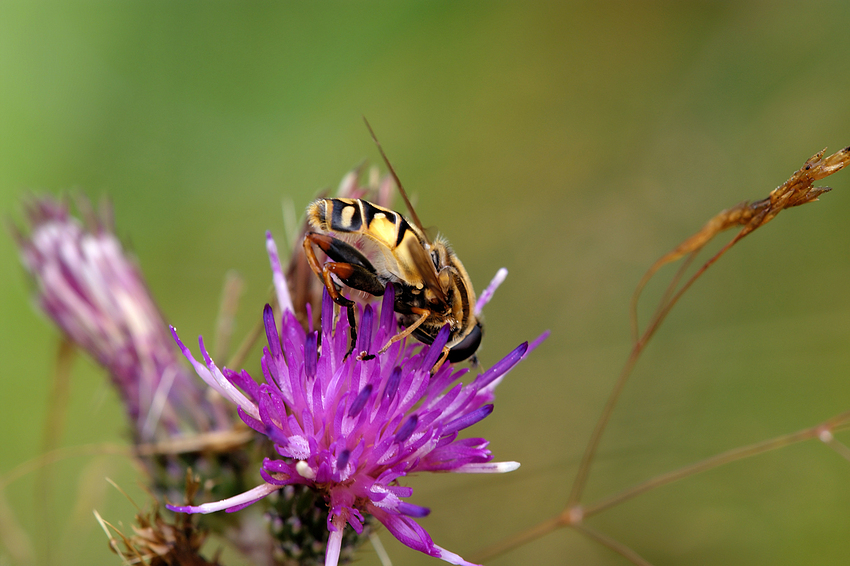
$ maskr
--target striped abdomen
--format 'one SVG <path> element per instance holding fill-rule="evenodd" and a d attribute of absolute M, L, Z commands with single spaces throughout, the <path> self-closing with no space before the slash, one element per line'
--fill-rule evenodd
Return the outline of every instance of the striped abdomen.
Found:
<path fill-rule="evenodd" d="M 378 272 L 392 274 L 392 278 L 418 288 L 423 287 L 423 276 L 420 265 L 430 263 L 426 238 L 399 213 L 361 199 L 333 198 L 321 198 L 311 203 L 307 209 L 307 220 L 312 227 L 321 232 L 333 232 L 356 247 L 368 257 Z"/>
<path fill-rule="evenodd" d="M 392 250 L 400 246 L 406 237 L 411 237 L 423 244 L 423 239 L 401 214 L 360 199 L 332 198 L 314 200 L 307 209 L 307 219 L 313 227 L 325 232 L 359 233 L 369 237 Z"/>

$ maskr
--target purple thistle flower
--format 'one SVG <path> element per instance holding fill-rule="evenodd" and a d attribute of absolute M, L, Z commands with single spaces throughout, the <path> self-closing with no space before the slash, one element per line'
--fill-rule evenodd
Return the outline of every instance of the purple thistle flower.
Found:
<path fill-rule="evenodd" d="M 414 472 L 435 471 L 466 473 L 495 473 L 512 471 L 520 465 L 515 462 L 494 462 L 484 438 L 459 439 L 459 432 L 488 416 L 493 408 L 494 389 L 503 376 L 545 337 L 545 333 L 530 346 L 525 342 L 466 386 L 459 381 L 468 371 L 445 363 L 435 374 L 430 373 L 448 337 L 448 326 L 441 331 L 431 346 L 404 341 L 393 344 L 387 352 L 367 361 L 346 355 L 349 336 L 346 316 L 334 324 L 334 305 L 326 293 L 322 304 L 321 331 L 304 330 L 295 318 L 273 240 L 266 236 L 281 312 L 279 329 L 273 309 L 266 305 L 263 315 L 268 344 L 260 361 L 266 383 L 258 384 L 247 373 L 218 368 L 199 339 L 204 363 L 197 361 L 171 328 L 175 339 L 195 370 L 210 386 L 236 404 L 243 422 L 272 441 L 281 459 L 265 458 L 261 470 L 262 484 L 236 497 L 197 506 L 166 506 L 173 511 L 190 513 L 233 512 L 245 507 L 288 485 L 304 485 L 323 495 L 329 507 L 327 525 L 330 532 L 324 564 L 337 565 L 345 524 L 360 534 L 366 513 L 375 517 L 400 541 L 412 548 L 454 564 L 470 564 L 457 555 L 437 546 L 415 519 L 428 515 L 429 509 L 404 501 L 412 495 L 412 489 L 397 484 L 399 479 Z M 396 333 L 396 318 L 393 309 L 393 291 L 386 292 L 380 311 L 368 305 L 361 312 L 357 351 L 374 351 Z"/>
<path fill-rule="evenodd" d="M 15 233 L 24 266 L 32 276 L 39 305 L 70 339 L 108 370 L 132 421 L 136 442 L 146 442 L 167 438 L 178 433 L 228 429 L 231 425 L 230 411 L 223 403 L 209 401 L 180 361 L 159 311 L 151 297 L 138 266 L 128 257 L 112 230 L 111 210 L 104 205 L 98 218 L 85 199 L 79 198 L 77 204 L 87 221 L 86 226 L 70 215 L 67 204 L 49 197 L 39 197 L 27 204 L 30 234 Z"/>

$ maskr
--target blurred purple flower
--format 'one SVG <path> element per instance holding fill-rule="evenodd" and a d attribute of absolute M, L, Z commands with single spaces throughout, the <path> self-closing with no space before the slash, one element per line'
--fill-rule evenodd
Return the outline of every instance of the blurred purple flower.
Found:
<path fill-rule="evenodd" d="M 412 489 L 398 485 L 398 479 L 415 472 L 503 473 L 518 468 L 517 462 L 494 462 L 483 438 L 458 439 L 459 432 L 491 414 L 495 385 L 547 335 L 541 336 L 530 346 L 525 342 L 466 386 L 458 381 L 469 371 L 445 364 L 433 375 L 429 374 L 447 340 L 448 328 L 442 330 L 431 346 L 401 341 L 373 359 L 345 358 L 349 337 L 346 316 L 334 325 L 334 306 L 326 293 L 322 304 L 321 331 L 305 330 L 296 320 L 273 240 L 269 234 L 267 243 L 282 315 L 280 333 L 272 308 L 267 305 L 263 314 L 268 344 L 261 361 L 265 382 L 259 386 L 248 373 L 217 368 L 200 339 L 204 363 L 197 361 L 172 330 L 176 342 L 206 383 L 238 406 L 239 414 L 248 425 L 271 440 L 282 459 L 265 458 L 260 474 L 266 482 L 236 497 L 197 506 L 167 506 L 173 511 L 190 513 L 233 512 L 243 508 L 288 485 L 304 485 L 322 494 L 329 507 L 327 523 L 330 532 L 324 564 L 337 565 L 346 522 L 358 533 L 363 529 L 364 513 L 372 514 L 399 540 L 410 547 L 453 564 L 470 564 L 459 556 L 436 545 L 415 519 L 429 514 L 429 509 L 404 501 L 412 495 Z M 380 311 L 368 306 L 362 311 L 356 351 L 373 351 L 397 332 L 393 303 L 394 292 L 386 292 Z"/>
<path fill-rule="evenodd" d="M 66 202 L 46 196 L 32 199 L 27 205 L 29 234 L 15 233 L 24 266 L 32 277 L 36 290 L 36 299 L 42 309 L 70 339 L 108 370 L 132 422 L 136 442 L 151 442 L 184 432 L 194 433 L 231 428 L 230 411 L 219 401 L 210 401 L 180 361 L 163 319 L 152 298 L 136 263 L 127 255 L 113 232 L 110 207 L 104 205 L 97 216 L 86 199 L 79 198 L 76 205 L 86 220 L 86 226 L 71 216 Z"/>

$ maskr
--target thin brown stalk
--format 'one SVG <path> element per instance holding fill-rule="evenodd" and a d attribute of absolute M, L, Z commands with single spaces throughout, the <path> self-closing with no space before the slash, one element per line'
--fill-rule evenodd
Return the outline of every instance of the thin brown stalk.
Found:
<path fill-rule="evenodd" d="M 616 405 L 617 401 L 646 345 L 663 322 L 669 313 L 681 297 L 693 284 L 699 277 L 743 236 L 739 234 L 700 268 L 669 300 L 666 304 L 660 306 L 644 333 L 634 345 L 627 361 L 617 381 L 614 386 L 585 449 L 566 507 L 570 508 L 579 503 L 589 474 L 590 468 L 602 436 Z"/>
<path fill-rule="evenodd" d="M 823 428 L 823 424 L 813 427 L 724 452 L 695 463 L 652 478 L 584 508 L 584 517 L 590 517 L 653 489 L 666 485 L 687 477 L 739 460 L 781 448 L 802 441 L 818 437 Z"/>
<path fill-rule="evenodd" d="M 644 341 L 640 340 L 634 346 L 627 361 L 618 378 L 599 417 L 583 454 L 567 503 L 566 507 L 569 508 L 575 505 L 580 501 L 595 454 L 602 436 L 619 397 L 643 349 Z"/>
<path fill-rule="evenodd" d="M 477 563 L 483 563 L 495 557 L 517 548 L 542 537 L 562 527 L 567 526 L 561 514 L 531 527 L 509 538 L 503 540 L 480 551 L 469 559 Z"/>
<path fill-rule="evenodd" d="M 638 336 L 636 307 L 640 294 L 647 283 L 662 266 L 688 255 L 687 263 L 721 232 L 740 225 L 741 229 L 736 236 L 702 266 L 679 290 L 674 292 L 676 285 L 684 273 L 684 269 L 678 270 L 642 336 L 637 339 L 600 415 L 583 454 L 567 503 L 566 508 L 571 508 L 579 503 L 599 444 L 621 393 L 645 346 L 680 298 L 704 272 L 742 238 L 769 222 L 784 209 L 816 201 L 820 195 L 831 190 L 827 187 L 813 187 L 814 182 L 840 170 L 850 162 L 850 146 L 824 158 L 825 149 L 813 156 L 784 183 L 772 191 L 767 198 L 753 202 L 745 202 L 717 214 L 698 232 L 684 241 L 678 247 L 655 262 L 640 281 L 632 300 L 632 336 Z"/>
<path fill-rule="evenodd" d="M 94 515 L 101 528 L 106 535 L 109 542 L 109 546 L 113 551 L 115 553 L 121 557 L 122 563 L 126 566 L 133 564 L 145 563 L 144 560 L 150 557 L 143 557 L 139 554 L 133 562 L 123 556 L 121 552 L 121 549 L 117 541 L 112 535 L 110 529 L 116 531 L 124 540 L 126 545 L 128 540 L 126 539 L 114 525 L 104 520 L 97 510 L 93 510 Z"/>
<path fill-rule="evenodd" d="M 202 433 L 189 436 L 172 438 L 168 440 L 153 444 L 141 444 L 134 447 L 135 453 L 140 456 L 150 456 L 166 454 L 176 454 L 208 451 L 219 454 L 239 448 L 256 438 L 256 432 L 246 427 L 242 427 L 237 429 Z"/>
<path fill-rule="evenodd" d="M 653 315 L 651 320 L 657 317 L 660 309 L 669 303 L 678 285 L 688 268 L 696 257 L 697 252 L 692 252 L 687 256 L 667 287 Z M 643 287 L 649 282 L 646 274 L 643 279 L 639 284 L 634 294 L 633 293 L 630 305 L 630 318 L 632 333 L 632 342 L 635 343 L 639 340 L 639 324 L 637 310 L 638 301 Z"/>
<path fill-rule="evenodd" d="M 784 183 L 772 191 L 766 198 L 752 202 L 746 201 L 720 212 L 709 220 L 702 229 L 684 241 L 672 251 L 658 259 L 646 273 L 639 284 L 636 291 L 638 295 L 655 273 L 663 266 L 701 249 L 721 232 L 736 227 L 741 227 L 745 234 L 753 231 L 768 223 L 783 210 L 804 204 L 817 201 L 819 196 L 832 189 L 828 187 L 813 187 L 814 182 L 833 174 L 845 167 L 850 161 L 850 146 L 824 158 L 825 149 L 810 158 Z"/>
<path fill-rule="evenodd" d="M 134 452 L 132 447 L 109 442 L 58 448 L 21 463 L 2 476 L 0 476 L 0 490 L 4 489 L 16 480 L 45 466 L 73 457 L 93 455 L 115 455 L 133 458 Z M 139 470 L 143 472 L 144 470 L 140 465 Z"/>
<path fill-rule="evenodd" d="M 582 523 L 573 525 L 573 528 L 577 531 L 617 553 L 625 558 L 637 566 L 653 566 L 646 560 L 629 547 L 610 537 Z"/>
<path fill-rule="evenodd" d="M 838 171 L 850 162 L 850 146 L 824 159 L 824 150 L 811 158 L 783 184 L 773 190 L 767 198 L 753 202 L 745 202 L 723 211 L 714 217 L 699 231 L 653 264 L 639 283 L 632 300 L 631 316 L 632 320 L 633 347 L 598 419 L 584 452 L 564 511 L 556 517 L 536 525 L 499 545 L 495 545 L 483 553 L 487 557 L 536 539 L 562 526 L 575 526 L 580 523 L 568 519 L 571 509 L 582 509 L 579 505 L 597 449 L 621 393 L 644 348 L 678 301 L 703 273 L 741 239 L 770 221 L 784 209 L 815 201 L 830 188 L 813 187 L 814 182 Z M 846 419 L 839 417 L 821 426 L 733 450 L 647 481 L 590 507 L 585 512 L 585 516 L 595 513 L 653 488 L 720 465 L 815 436 L 826 426 L 845 424 Z M 686 256 L 687 258 L 667 288 L 644 332 L 640 337 L 637 322 L 637 302 L 646 284 L 661 267 Z M 678 285 L 688 266 L 702 249 L 721 232 L 736 226 L 742 228 L 736 236 L 704 264 L 680 288 Z"/>
<path fill-rule="evenodd" d="M 511 537 L 481 551 L 475 558 L 479 561 L 484 561 L 538 539 L 560 528 L 569 527 L 579 529 L 584 526 L 583 520 L 651 490 L 685 478 L 735 461 L 754 456 L 814 438 L 819 439 L 832 448 L 837 450 L 841 455 L 850 459 L 850 450 L 831 436 L 831 432 L 847 428 L 850 423 L 850 411 L 839 414 L 815 426 L 739 448 L 735 448 L 670 472 L 657 476 L 590 505 L 569 507 L 554 517 L 543 521 Z"/>
<path fill-rule="evenodd" d="M 841 430 L 845 430 L 850 423 L 850 411 L 845 411 L 829 419 L 822 424 L 823 429 L 834 432 Z"/>
<path fill-rule="evenodd" d="M 741 227 L 741 231 L 733 243 L 769 222 L 785 209 L 817 201 L 819 196 L 831 190 L 829 187 L 813 187 L 814 182 L 833 174 L 845 167 L 850 161 L 850 146 L 824 158 L 825 149 L 810 158 L 784 183 L 772 191 L 766 198 L 752 202 L 746 201 L 719 213 L 713 217 L 696 233 L 684 241 L 672 251 L 659 258 L 646 272 L 637 286 L 631 302 L 631 316 L 633 337 L 638 336 L 637 317 L 637 302 L 645 286 L 660 268 L 685 256 L 690 256 L 686 263 L 693 259 L 694 255 L 701 250 L 720 233 L 733 227 Z M 667 290 L 674 288 L 682 272 L 681 269 Z M 659 305 L 664 305 L 669 295 L 665 294 Z"/>
<path fill-rule="evenodd" d="M 678 301 L 691 286 L 715 263 L 739 241 L 747 234 L 742 230 L 729 242 L 699 268 L 678 290 L 673 293 L 666 293 L 649 323 L 646 330 L 638 343 L 644 348 L 654 334 L 661 325 Z M 690 262 L 696 252 L 693 253 L 686 261 Z"/>

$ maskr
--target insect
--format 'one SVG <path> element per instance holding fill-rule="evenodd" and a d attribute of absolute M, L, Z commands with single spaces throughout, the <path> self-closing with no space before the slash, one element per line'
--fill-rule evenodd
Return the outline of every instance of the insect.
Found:
<path fill-rule="evenodd" d="M 382 296 L 389 282 L 395 290 L 394 310 L 400 314 L 404 329 L 388 341 L 378 353 L 383 353 L 395 342 L 412 335 L 423 343 L 431 344 L 442 327 L 449 323 L 450 331 L 449 338 L 434 371 L 447 359 L 451 362 L 461 361 L 475 355 L 482 337 L 482 325 L 474 314 L 475 294 L 468 274 L 446 240 L 440 236 L 429 240 L 398 179 L 376 139 L 375 140 L 411 213 L 412 222 L 399 213 L 361 199 L 319 198 L 307 207 L 307 221 L 315 231 L 306 233 L 303 243 L 306 256 L 312 269 L 324 284 L 335 303 L 347 308 L 352 331 L 352 350 L 356 335 L 352 308 L 355 303 L 341 295 L 341 284 L 374 296 Z M 314 246 L 322 250 L 331 260 L 322 264 L 317 258 Z"/>

